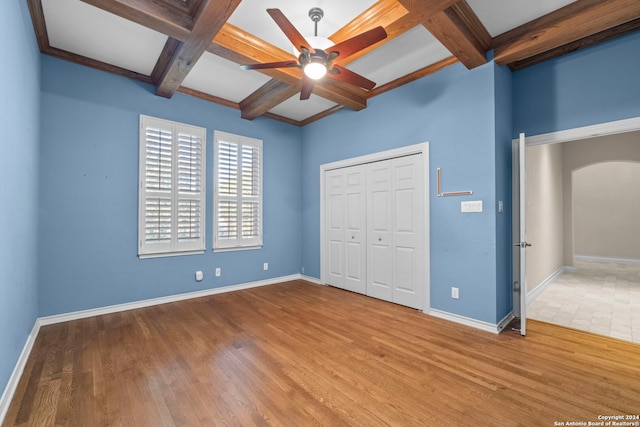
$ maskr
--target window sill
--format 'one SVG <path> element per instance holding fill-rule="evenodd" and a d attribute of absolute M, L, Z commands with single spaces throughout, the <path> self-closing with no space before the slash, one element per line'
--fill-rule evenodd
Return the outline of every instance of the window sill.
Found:
<path fill-rule="evenodd" d="M 262 249 L 263 245 L 257 245 L 253 246 L 244 246 L 238 247 L 218 248 L 213 248 L 213 252 L 215 253 L 220 252 L 229 252 L 238 251 L 251 250 L 255 250 Z"/>
<path fill-rule="evenodd" d="M 176 256 L 191 255 L 204 254 L 207 249 L 191 251 L 178 252 L 160 253 L 142 254 L 138 254 L 139 259 L 157 258 L 164 257 L 171 257 Z"/>

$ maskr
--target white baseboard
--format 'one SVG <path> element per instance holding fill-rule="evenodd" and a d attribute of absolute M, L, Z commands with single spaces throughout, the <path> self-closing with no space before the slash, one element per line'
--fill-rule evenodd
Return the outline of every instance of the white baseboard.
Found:
<path fill-rule="evenodd" d="M 537 286 L 534 289 L 527 293 L 526 300 L 526 304 L 529 305 L 533 303 L 560 275 L 567 271 L 572 271 L 569 269 L 573 268 L 573 272 L 576 268 L 565 266 L 562 266 L 559 268 L 545 279 Z"/>
<path fill-rule="evenodd" d="M 208 289 L 200 291 L 185 293 L 150 299 L 115 305 L 49 316 L 41 317 L 36 320 L 40 326 L 58 323 L 90 317 L 136 309 L 146 307 L 174 302 L 229 292 L 274 284 L 294 280 L 305 279 L 299 274 L 293 274 L 295 275 L 285 276 L 240 284 Z"/>
<path fill-rule="evenodd" d="M 636 265 L 640 265 L 640 259 L 622 258 L 607 257 L 603 257 L 583 255 L 574 255 L 574 259 L 577 261 L 594 262 L 611 263 L 615 263 Z"/>
<path fill-rule="evenodd" d="M 495 324 L 447 312 L 434 309 L 430 309 L 424 312 L 429 315 L 450 321 L 479 329 L 490 333 L 499 334 L 501 331 L 508 323 L 507 319 L 509 318 L 509 322 L 513 317 L 513 313 L 510 313 L 497 324 Z"/>
<path fill-rule="evenodd" d="M 292 275 L 240 284 L 169 296 L 91 309 L 37 318 L 5 389 L 0 399 L 0 426 L 3 422 L 28 359 L 41 326 L 101 315 L 124 311 L 195 298 L 263 286 L 295 280 L 304 280 L 314 282 L 319 280 L 297 274 Z"/>
<path fill-rule="evenodd" d="M 20 380 L 39 331 L 40 326 L 36 319 L 33 329 L 29 335 L 8 382 L 0 399 L 0 425 L 2 425 Z"/>
<path fill-rule="evenodd" d="M 323 285 L 323 284 L 320 279 L 314 277 L 303 275 L 301 275 L 300 279 L 316 284 Z"/>

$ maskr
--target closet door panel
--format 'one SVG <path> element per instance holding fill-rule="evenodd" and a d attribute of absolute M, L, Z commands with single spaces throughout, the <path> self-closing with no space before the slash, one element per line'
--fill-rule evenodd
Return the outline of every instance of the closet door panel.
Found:
<path fill-rule="evenodd" d="M 367 284 L 366 291 L 367 295 L 392 302 L 392 262 L 393 258 L 392 249 L 392 202 L 391 180 L 392 174 L 391 161 L 382 161 L 369 164 L 367 172 L 367 221 L 368 226 L 367 237 Z"/>
<path fill-rule="evenodd" d="M 326 263 L 326 280 L 327 284 L 341 288 L 345 288 L 345 274 L 343 261 L 344 257 L 344 236 L 345 232 L 344 221 L 345 204 L 344 199 L 344 176 L 342 172 L 330 171 L 325 173 L 325 217 L 327 262 Z"/>
<path fill-rule="evenodd" d="M 424 261 L 424 199 L 425 195 L 423 170 L 421 156 L 416 155 L 393 159 L 393 228 L 392 232 L 394 241 L 393 254 L 393 302 L 419 309 L 423 307 L 425 281 L 423 272 Z"/>
<path fill-rule="evenodd" d="M 344 214 L 346 219 L 346 223 L 344 239 L 346 247 L 345 256 L 344 260 L 346 269 L 345 282 L 345 288 L 351 291 L 365 294 L 366 288 L 366 200 L 365 188 L 366 182 L 366 168 L 361 165 L 344 169 L 346 186 L 345 190 L 346 206 Z"/>

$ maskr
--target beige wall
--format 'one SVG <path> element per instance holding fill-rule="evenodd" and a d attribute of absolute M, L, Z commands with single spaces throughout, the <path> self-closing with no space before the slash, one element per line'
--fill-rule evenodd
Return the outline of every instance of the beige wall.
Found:
<path fill-rule="evenodd" d="M 574 252 L 573 219 L 573 172 L 591 165 L 602 163 L 619 161 L 628 162 L 640 162 L 640 131 L 575 141 L 562 144 L 563 171 L 564 241 L 564 265 L 573 265 L 573 254 L 586 255 Z M 614 196 L 624 196 L 615 186 L 608 191 Z"/>
<path fill-rule="evenodd" d="M 529 293 L 564 265 L 572 267 L 574 254 L 601 257 L 640 259 L 640 174 L 640 131 L 622 134 L 592 138 L 564 143 L 527 147 L 527 241 L 533 245 L 527 252 L 527 282 Z M 580 209 L 575 215 L 576 236 L 574 238 L 574 201 Z M 578 185 L 575 191 L 578 199 L 574 200 L 574 177 L 577 173 Z M 596 243 L 601 244 L 598 250 Z"/>
<path fill-rule="evenodd" d="M 533 244 L 527 251 L 527 284 L 529 292 L 564 265 L 563 244 L 564 235 L 563 230 L 563 173 L 562 144 L 548 144 L 527 148 L 526 157 L 527 191 L 527 241 Z"/>
<path fill-rule="evenodd" d="M 575 255 L 611 258 L 640 259 L 640 162 L 607 162 L 592 165 L 572 171 L 574 244 Z"/>

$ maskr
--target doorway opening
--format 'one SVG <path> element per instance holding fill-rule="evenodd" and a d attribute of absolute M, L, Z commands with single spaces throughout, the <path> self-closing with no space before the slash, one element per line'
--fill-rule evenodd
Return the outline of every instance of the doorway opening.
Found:
<path fill-rule="evenodd" d="M 528 270 L 527 315 L 531 318 L 630 341 L 640 342 L 640 244 L 640 224 L 637 220 L 637 213 L 640 208 L 640 135 L 638 118 L 622 122 L 616 132 L 606 132 L 597 136 L 584 132 L 582 137 L 574 138 L 578 130 L 564 131 L 575 134 L 573 138 L 547 138 L 550 142 L 544 143 L 541 135 L 527 140 L 527 224 L 528 240 L 534 244 L 527 254 Z M 598 125 L 611 127 L 615 124 Z"/>

